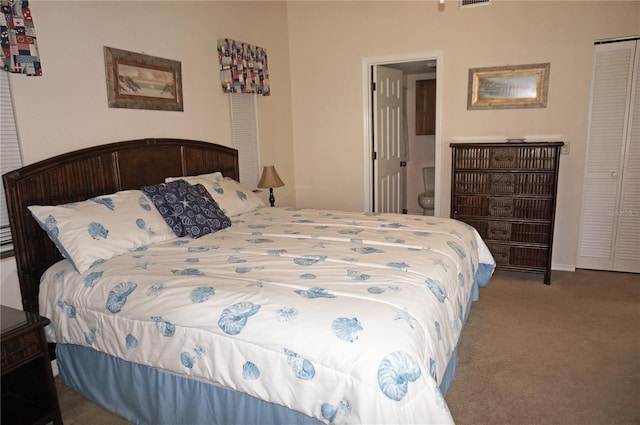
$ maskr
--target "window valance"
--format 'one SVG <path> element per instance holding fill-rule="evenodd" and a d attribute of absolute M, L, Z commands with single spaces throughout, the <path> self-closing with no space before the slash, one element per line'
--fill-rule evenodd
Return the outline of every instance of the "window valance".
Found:
<path fill-rule="evenodd" d="M 0 14 L 0 47 L 2 51 L 3 69 L 9 72 L 16 73 L 20 73 L 31 76 L 37 76 L 42 75 L 40 59 L 38 51 L 36 35 L 28 0 L 1 0 L 0 3 L 2 10 Z"/>
<path fill-rule="evenodd" d="M 218 54 L 220 65 L 220 76 L 222 88 L 224 93 L 249 93 L 265 95 L 270 95 L 270 90 L 268 72 L 267 51 L 262 47 L 256 46 L 230 39 L 225 38 L 218 40 Z"/>

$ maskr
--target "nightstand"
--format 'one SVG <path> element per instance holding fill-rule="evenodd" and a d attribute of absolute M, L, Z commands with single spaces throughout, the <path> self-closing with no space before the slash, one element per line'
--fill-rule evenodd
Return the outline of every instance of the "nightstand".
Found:
<path fill-rule="evenodd" d="M 17 424 L 42 425 L 52 422 L 57 425 L 62 425 L 62 420 L 44 332 L 44 327 L 50 323 L 49 319 L 1 305 L 1 386 L 2 390 L 1 409 L 1 421 L 3 425 Z"/>

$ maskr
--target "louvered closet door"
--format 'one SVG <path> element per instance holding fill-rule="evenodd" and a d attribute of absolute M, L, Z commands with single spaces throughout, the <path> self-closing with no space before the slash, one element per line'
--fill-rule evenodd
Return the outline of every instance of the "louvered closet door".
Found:
<path fill-rule="evenodd" d="M 640 272 L 640 41 L 636 41 L 634 74 L 632 87 L 627 141 L 623 164 L 622 187 L 620 197 L 616 243 L 614 249 L 614 259 L 613 270 Z"/>
<path fill-rule="evenodd" d="M 636 65 L 640 60 L 640 52 L 636 40 L 594 46 L 595 47 L 588 141 L 585 168 L 580 236 L 577 266 L 581 268 L 640 272 L 640 217 L 638 217 L 640 196 L 638 183 L 640 166 L 639 138 L 640 134 L 640 88 L 638 83 L 640 70 Z"/>

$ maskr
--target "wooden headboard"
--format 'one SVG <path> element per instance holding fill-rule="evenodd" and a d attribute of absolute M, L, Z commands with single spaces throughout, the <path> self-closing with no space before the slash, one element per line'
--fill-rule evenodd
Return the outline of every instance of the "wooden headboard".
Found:
<path fill-rule="evenodd" d="M 83 149 L 56 156 L 21 168 L 3 175 L 8 214 L 11 227 L 16 263 L 24 310 L 39 314 L 38 299 L 40 277 L 48 267 L 63 258 L 53 243 L 32 217 L 27 207 L 31 205 L 55 205 L 85 200 L 96 196 L 108 194 L 123 190 L 139 189 L 143 186 L 164 182 L 165 177 L 194 175 L 219 171 L 228 177 L 239 180 L 238 155 L 237 150 L 216 144 L 199 141 L 176 139 L 142 139 L 107 144 Z"/>

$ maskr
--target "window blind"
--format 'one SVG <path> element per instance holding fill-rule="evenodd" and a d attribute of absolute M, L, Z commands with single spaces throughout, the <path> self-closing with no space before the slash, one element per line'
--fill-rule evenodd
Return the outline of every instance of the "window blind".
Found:
<path fill-rule="evenodd" d="M 0 71 L 0 174 L 4 174 L 22 166 L 22 162 L 20 148 L 15 121 L 12 99 L 9 84 L 7 72 Z M 0 257 L 3 258 L 13 254 L 13 247 L 9 220 L 7 212 L 4 185 L 0 183 Z"/>
<path fill-rule="evenodd" d="M 259 179 L 259 160 L 257 131 L 256 96 L 245 94 L 229 94 L 229 103 L 231 127 L 231 137 L 232 147 L 238 150 L 240 181 L 245 187 L 252 190 L 256 189 Z"/>

